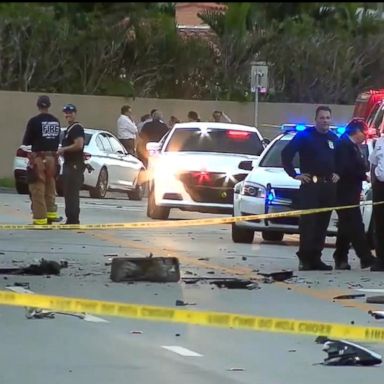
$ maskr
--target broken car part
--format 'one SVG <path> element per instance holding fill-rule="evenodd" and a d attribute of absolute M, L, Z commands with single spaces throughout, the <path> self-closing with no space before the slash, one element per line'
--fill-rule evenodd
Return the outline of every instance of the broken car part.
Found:
<path fill-rule="evenodd" d="M 284 281 L 293 277 L 293 271 L 278 271 L 280 272 L 264 273 L 258 272 L 258 275 L 264 276 L 264 277 L 273 279 L 275 281 Z"/>
<path fill-rule="evenodd" d="M 321 336 L 316 339 L 316 342 L 324 344 L 323 349 L 328 355 L 323 361 L 322 365 L 337 366 L 356 366 L 354 365 L 369 366 L 376 365 L 382 363 L 382 356 L 377 353 L 359 345 L 345 340 L 333 340 Z"/>
<path fill-rule="evenodd" d="M 42 259 L 39 264 L 32 264 L 26 267 L 0 267 L 0 274 L 23 275 L 25 274 L 30 275 L 60 275 L 60 269 L 64 267 L 59 263 L 55 261 Z"/>
<path fill-rule="evenodd" d="M 372 310 L 368 311 L 368 315 L 369 314 L 375 318 L 376 319 L 384 319 L 384 311 L 370 311 Z"/>
<path fill-rule="evenodd" d="M 172 257 L 149 257 L 143 258 L 117 257 L 112 260 L 110 279 L 115 282 L 130 281 L 170 282 L 178 282 L 180 279 L 180 271 L 178 258 Z"/>
<path fill-rule="evenodd" d="M 384 296 L 380 295 L 379 296 L 375 296 L 367 297 L 366 301 L 367 303 L 376 304 L 384 304 Z"/>
<path fill-rule="evenodd" d="M 346 295 L 343 295 L 337 296 L 333 298 L 334 300 L 351 299 L 359 298 L 361 297 L 365 297 L 365 294 L 350 294 Z"/>

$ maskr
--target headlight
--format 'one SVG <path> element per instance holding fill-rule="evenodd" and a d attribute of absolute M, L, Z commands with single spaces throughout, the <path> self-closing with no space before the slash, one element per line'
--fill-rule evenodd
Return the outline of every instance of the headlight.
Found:
<path fill-rule="evenodd" d="M 259 184 L 247 182 L 243 184 L 241 191 L 240 190 L 241 195 L 248 196 L 265 199 L 266 195 L 266 188 L 263 186 Z"/>

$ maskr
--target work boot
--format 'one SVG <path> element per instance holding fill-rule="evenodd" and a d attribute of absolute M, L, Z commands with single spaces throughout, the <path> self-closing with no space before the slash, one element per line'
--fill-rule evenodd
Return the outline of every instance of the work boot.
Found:
<path fill-rule="evenodd" d="M 347 261 L 335 261 L 335 270 L 351 270 L 351 265 L 349 265 Z"/>
<path fill-rule="evenodd" d="M 384 260 L 376 258 L 375 263 L 371 266 L 370 271 L 384 271 Z"/>
<path fill-rule="evenodd" d="M 325 263 L 320 260 L 313 262 L 300 262 L 299 269 L 299 271 L 314 271 L 312 270 L 321 271 L 329 271 L 333 270 L 333 267 L 330 265 L 325 264 Z"/>
<path fill-rule="evenodd" d="M 360 263 L 361 269 L 364 269 L 372 266 L 376 264 L 377 259 L 371 254 L 366 257 L 360 260 Z"/>

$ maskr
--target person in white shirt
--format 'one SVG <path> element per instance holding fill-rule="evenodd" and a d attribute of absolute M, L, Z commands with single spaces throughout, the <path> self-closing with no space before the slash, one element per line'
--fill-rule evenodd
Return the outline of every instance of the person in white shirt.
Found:
<path fill-rule="evenodd" d="M 371 177 L 373 197 L 373 202 L 384 202 L 384 137 L 380 137 L 376 142 L 374 149 L 369 158 L 371 165 Z M 374 233 L 374 240 L 377 262 L 371 267 L 371 271 L 384 271 L 384 204 L 379 204 L 377 205 L 373 205 L 373 216 L 375 228 Z"/>
<path fill-rule="evenodd" d="M 232 123 L 232 121 L 229 117 L 229 116 L 225 114 L 225 113 L 221 111 L 216 110 L 212 113 L 213 121 L 215 122 L 219 122 Z"/>
<path fill-rule="evenodd" d="M 121 108 L 121 114 L 117 121 L 117 134 L 118 138 L 122 144 L 130 154 L 135 155 L 136 151 L 135 149 L 136 145 L 136 139 L 138 132 L 137 127 L 132 116 L 132 108 L 128 105 L 123 105 Z"/>

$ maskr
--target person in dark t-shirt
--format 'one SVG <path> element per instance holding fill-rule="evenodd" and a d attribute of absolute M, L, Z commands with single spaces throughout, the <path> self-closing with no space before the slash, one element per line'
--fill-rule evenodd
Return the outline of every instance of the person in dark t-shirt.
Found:
<path fill-rule="evenodd" d="M 33 225 L 44 225 L 60 220 L 57 213 L 57 205 L 55 204 L 56 194 L 56 189 L 55 180 L 57 172 L 57 156 L 56 152 L 59 146 L 60 134 L 60 124 L 58 119 L 47 111 L 51 104 L 49 96 L 43 95 L 37 99 L 37 106 L 40 113 L 32 118 L 28 121 L 22 144 L 26 146 L 31 146 L 31 151 L 27 168 L 27 179 L 32 203 Z"/>
<path fill-rule="evenodd" d="M 63 175 L 63 190 L 65 202 L 65 212 L 67 219 L 65 224 L 80 224 L 79 218 L 80 212 L 80 190 L 84 181 L 84 175 L 83 175 L 85 167 L 83 154 L 84 150 L 85 135 L 83 126 L 76 121 L 76 117 L 77 109 L 75 105 L 71 104 L 66 104 L 63 109 L 64 116 L 68 124 L 62 143 L 62 147 L 58 149 L 58 154 L 64 156 Z"/>

